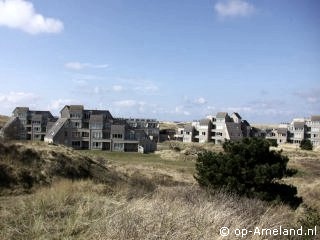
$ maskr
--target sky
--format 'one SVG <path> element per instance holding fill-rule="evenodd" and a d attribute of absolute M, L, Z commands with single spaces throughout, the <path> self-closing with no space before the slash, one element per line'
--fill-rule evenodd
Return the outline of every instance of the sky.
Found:
<path fill-rule="evenodd" d="M 81 104 L 87 109 L 108 109 L 114 117 L 154 118 L 164 121 L 192 121 L 222 111 L 231 113 L 235 111 L 251 123 L 272 123 L 289 122 L 294 118 L 320 114 L 320 1 L 316 0 L 131 0 L 57 0 L 53 1 L 33 0 L 0 0 L 0 114 L 9 116 L 16 106 L 27 106 L 33 110 L 49 110 L 57 116 L 64 105 Z"/>

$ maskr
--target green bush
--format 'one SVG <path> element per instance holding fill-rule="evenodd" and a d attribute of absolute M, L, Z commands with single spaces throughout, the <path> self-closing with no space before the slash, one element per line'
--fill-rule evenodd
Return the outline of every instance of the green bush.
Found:
<path fill-rule="evenodd" d="M 195 178 L 201 186 L 222 189 L 250 197 L 257 197 L 263 200 L 272 201 L 279 201 L 289 203 L 292 207 L 296 207 L 302 202 L 301 198 L 296 197 L 297 191 L 296 187 L 278 183 L 276 181 L 286 176 L 288 157 L 282 155 L 280 151 L 269 150 L 270 145 L 269 142 L 263 139 L 251 138 L 247 138 L 240 142 L 227 142 L 223 144 L 224 153 L 206 152 L 200 153 L 197 157 Z"/>
<path fill-rule="evenodd" d="M 303 139 L 300 144 L 300 148 L 304 150 L 312 150 L 313 148 L 313 146 L 310 140 L 306 139 Z"/>
<path fill-rule="evenodd" d="M 278 144 L 276 139 L 267 139 L 268 143 L 269 141 L 270 146 L 277 147 L 278 147 Z"/>

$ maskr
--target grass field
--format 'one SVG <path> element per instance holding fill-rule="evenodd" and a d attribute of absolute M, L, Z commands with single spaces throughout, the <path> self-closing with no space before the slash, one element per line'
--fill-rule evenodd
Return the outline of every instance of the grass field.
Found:
<path fill-rule="evenodd" d="M 300 196 L 304 197 L 304 204 L 315 209 L 311 210 L 303 204 L 296 211 L 284 205 L 275 205 L 258 200 L 239 197 L 219 191 L 209 193 L 198 186 L 193 177 L 195 160 L 195 152 L 209 149 L 221 152 L 221 148 L 210 145 L 200 145 L 173 143 L 166 143 L 158 147 L 160 151 L 150 154 L 108 152 L 104 151 L 77 151 L 60 146 L 49 146 L 41 142 L 37 143 L 27 143 L 15 143 L 24 147 L 18 149 L 22 159 L 23 153 L 29 148 L 33 149 L 38 152 L 46 164 L 48 160 L 53 161 L 58 157 L 64 158 L 63 164 L 74 161 L 78 164 L 82 161 L 87 161 L 107 166 L 113 174 L 118 174 L 123 180 L 119 182 L 101 182 L 96 178 L 90 178 L 79 180 L 70 180 L 60 177 L 52 181 L 50 185 L 37 187 L 30 194 L 10 195 L 4 195 L 0 197 L 0 239 L 136 239 L 218 239 L 238 239 L 234 236 L 224 237 L 219 236 L 219 229 L 224 226 L 229 227 L 232 232 L 236 228 L 276 228 L 281 227 L 296 228 L 302 226 L 310 229 L 320 222 L 319 213 L 320 151 L 304 151 L 288 146 L 283 146 L 283 153 L 290 157 L 289 167 L 298 169 L 298 174 L 283 181 L 296 185 Z M 253 240 L 266 239 L 305 239 L 300 236 L 292 236 L 288 238 L 281 236 L 259 236 L 247 235 L 244 239 Z M 90 176 L 100 176 L 104 173 L 86 165 L 78 165 L 82 168 L 87 166 Z M 319 239 L 317 235 L 306 239 Z M 62 171 L 62 165 L 60 164 L 57 170 Z M 54 151 L 56 155 L 52 159 Z"/>

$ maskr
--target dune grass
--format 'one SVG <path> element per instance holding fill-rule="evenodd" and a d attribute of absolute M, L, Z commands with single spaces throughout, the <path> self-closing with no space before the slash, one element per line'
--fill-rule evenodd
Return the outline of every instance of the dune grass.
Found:
<path fill-rule="evenodd" d="M 320 160 L 318 152 L 298 151 L 290 148 L 282 150 L 290 158 L 289 167 L 298 168 L 298 174 L 284 181 L 297 185 L 299 193 L 304 199 L 306 205 L 318 210 L 317 212 L 303 205 L 294 210 L 285 205 L 275 205 L 255 199 L 249 199 L 218 191 L 209 193 L 197 185 L 193 178 L 194 160 L 184 158 L 186 148 L 192 156 L 194 149 L 188 145 L 178 151 L 165 147 L 166 154 L 157 153 L 149 154 L 107 152 L 99 151 L 76 151 L 60 146 L 48 146 L 43 143 L 16 143 L 29 147 L 33 147 L 45 161 L 51 161 L 57 158 L 71 158 L 90 161 L 89 171 L 92 176 L 109 177 L 108 172 L 92 168 L 95 162 L 107 167 L 111 170 L 109 174 L 119 174 L 122 181 L 99 181 L 94 177 L 83 180 L 57 178 L 48 186 L 40 186 L 29 194 L 0 196 L 0 239 L 125 239 L 238 239 L 234 236 L 224 237 L 219 236 L 219 229 L 224 226 L 232 231 L 236 228 L 279 228 L 279 226 L 296 228 L 302 226 L 311 228 L 320 223 L 319 212 L 319 177 Z M 281 236 L 254 236 L 250 234 L 242 239 L 304 239 L 299 236 L 293 236 L 285 238 Z M 307 239 L 320 239 L 315 236 Z M 20 148 L 21 153 L 26 148 Z M 53 150 L 57 154 L 52 156 Z"/>
<path fill-rule="evenodd" d="M 295 213 L 286 206 L 275 206 L 253 199 L 239 198 L 219 192 L 210 195 L 205 191 L 196 186 L 184 186 L 148 188 L 143 194 L 127 197 L 129 191 L 141 191 L 141 185 L 131 185 L 130 188 L 124 186 L 116 188 L 111 191 L 112 187 L 95 183 L 89 180 L 77 181 L 64 180 L 54 183 L 50 188 L 43 188 L 31 195 L 14 197 L 14 201 L 1 199 L 0 218 L 0 239 L 120 239 L 222 239 L 218 230 L 223 226 L 233 228 L 251 228 L 256 227 L 267 228 L 282 226 L 293 227 Z M 249 236 L 245 239 L 266 239 L 263 237 Z M 232 237 L 223 239 L 235 239 Z"/>

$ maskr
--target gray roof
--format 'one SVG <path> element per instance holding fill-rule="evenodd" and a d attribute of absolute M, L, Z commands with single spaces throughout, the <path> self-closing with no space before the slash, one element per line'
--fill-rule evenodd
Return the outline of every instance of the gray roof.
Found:
<path fill-rule="evenodd" d="M 205 119 L 201 119 L 200 121 L 200 125 L 203 126 L 208 126 L 210 124 L 211 120 L 206 118 Z"/>
<path fill-rule="evenodd" d="M 29 107 L 17 107 L 12 111 L 15 112 L 24 112 L 29 111 Z"/>
<path fill-rule="evenodd" d="M 83 105 L 70 105 L 69 108 L 70 111 L 83 111 L 84 108 Z"/>
<path fill-rule="evenodd" d="M 246 126 L 250 126 L 249 122 L 246 120 L 243 120 L 241 121 L 243 125 L 244 124 Z"/>
<path fill-rule="evenodd" d="M 216 118 L 224 118 L 222 119 L 227 118 L 225 117 L 229 114 L 226 112 L 218 112 L 216 116 Z"/>
<path fill-rule="evenodd" d="M 293 122 L 294 129 L 295 128 L 304 128 L 305 123 L 303 122 Z"/>
<path fill-rule="evenodd" d="M 287 134 L 288 130 L 287 128 L 278 128 L 277 131 L 278 134 Z"/>
<path fill-rule="evenodd" d="M 233 113 L 237 118 L 241 119 L 241 117 L 237 112 L 233 112 Z"/>
<path fill-rule="evenodd" d="M 194 127 L 193 126 L 188 124 L 188 126 L 187 124 L 184 128 L 184 131 L 191 132 L 192 132 Z"/>
<path fill-rule="evenodd" d="M 320 121 L 320 115 L 314 115 L 312 116 L 311 117 L 311 121 Z"/>

